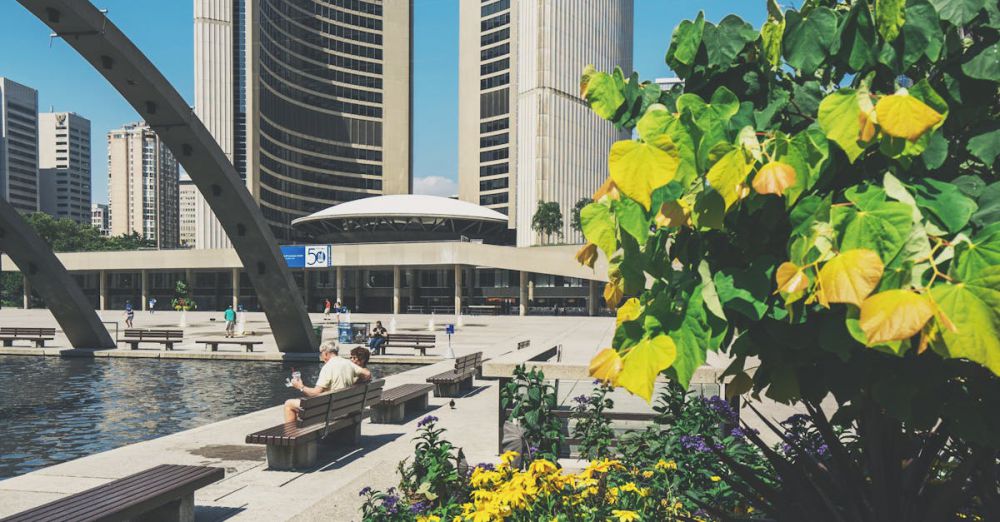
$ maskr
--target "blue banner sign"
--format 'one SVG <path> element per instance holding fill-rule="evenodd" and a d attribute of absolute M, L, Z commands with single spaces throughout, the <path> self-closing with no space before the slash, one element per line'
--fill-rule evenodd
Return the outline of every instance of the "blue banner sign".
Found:
<path fill-rule="evenodd" d="M 289 268 L 325 268 L 332 267 L 332 250 L 331 245 L 283 245 L 280 248 L 283 255 Z"/>

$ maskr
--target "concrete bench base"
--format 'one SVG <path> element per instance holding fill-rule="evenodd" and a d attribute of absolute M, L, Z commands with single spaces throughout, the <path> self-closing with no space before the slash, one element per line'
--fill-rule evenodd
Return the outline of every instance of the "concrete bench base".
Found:
<path fill-rule="evenodd" d="M 308 441 L 289 446 L 267 445 L 267 458 L 268 468 L 272 470 L 295 470 L 316 467 L 320 445 L 331 447 L 355 446 L 361 443 L 361 425 L 360 421 L 352 425 L 330 433 L 325 439 L 313 438 Z"/>
<path fill-rule="evenodd" d="M 428 397 L 425 393 L 424 395 L 396 405 L 380 406 L 373 406 L 371 409 L 371 423 L 402 423 L 406 416 L 407 411 L 426 410 L 430 401 Z"/>
<path fill-rule="evenodd" d="M 471 374 L 468 378 L 458 382 L 438 383 L 434 383 L 434 396 L 438 397 L 452 398 L 460 396 L 462 390 L 467 390 L 473 388 L 473 377 Z"/>
<path fill-rule="evenodd" d="M 153 510 L 143 514 L 141 518 L 142 522 L 195 522 L 194 503 L 194 494 L 190 493 L 177 500 L 173 501 Z"/>

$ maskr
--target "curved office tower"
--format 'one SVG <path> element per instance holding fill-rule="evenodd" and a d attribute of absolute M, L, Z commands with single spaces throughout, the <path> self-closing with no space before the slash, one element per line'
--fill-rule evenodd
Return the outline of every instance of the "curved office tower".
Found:
<path fill-rule="evenodd" d="M 197 4 L 223 4 L 216 14 L 202 10 L 206 17 L 217 16 L 223 28 L 221 53 L 215 61 L 211 53 L 196 54 L 196 72 L 200 62 L 214 64 L 225 87 L 218 103 L 202 102 L 213 106 L 198 109 L 200 115 L 234 161 L 280 242 L 298 240 L 290 221 L 343 202 L 376 195 L 410 193 L 411 183 L 411 0 L 195 0 Z M 200 248 L 219 247 L 218 235 L 203 231 L 206 219 L 199 216 L 201 236 L 216 244 L 196 245 Z M 206 33 L 216 30 L 210 19 L 201 21 Z M 214 127 L 209 121 L 215 116 L 222 124 Z"/>
<path fill-rule="evenodd" d="M 510 228 L 516 228 L 517 246 L 532 246 L 541 241 L 530 225 L 539 200 L 559 202 L 564 218 L 562 241 L 581 242 L 582 236 L 570 227 L 572 207 L 580 198 L 591 195 L 607 177 L 607 154 L 612 142 L 629 137 L 629 133 L 615 130 L 612 125 L 593 114 L 579 93 L 579 78 L 585 66 L 591 63 L 605 72 L 619 66 L 629 74 L 632 64 L 633 0 L 463 0 L 460 4 L 459 101 L 459 198 L 508 214 Z"/>

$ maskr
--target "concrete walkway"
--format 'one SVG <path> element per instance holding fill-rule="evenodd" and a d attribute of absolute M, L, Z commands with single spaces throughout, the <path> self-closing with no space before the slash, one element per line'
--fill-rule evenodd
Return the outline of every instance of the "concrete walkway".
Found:
<path fill-rule="evenodd" d="M 397 484 L 396 463 L 412 454 L 412 442 L 421 414 L 400 425 L 370 424 L 367 420 L 362 428 L 363 445 L 324 455 L 318 468 L 303 473 L 266 470 L 263 447 L 243 444 L 246 434 L 277 424 L 281 417 L 280 406 L 247 415 L 71 461 L 0 482 L 0 518 L 162 463 L 208 465 L 226 468 L 226 479 L 197 491 L 197 520 L 358 520 L 361 500 L 357 492 L 364 486 L 388 487 Z M 534 347 L 563 344 L 566 360 L 587 361 L 597 349 L 609 345 L 615 320 L 608 318 L 568 317 L 467 317 L 452 343 L 458 356 L 482 350 L 485 358 L 496 357 L 515 348 L 517 342 L 528 338 Z M 450 441 L 463 448 L 470 464 L 496 460 L 497 381 L 476 380 L 476 387 L 467 396 L 455 400 L 455 409 L 449 408 L 448 399 L 431 399 L 428 413 L 437 416 Z M 388 377 L 386 388 L 409 382 L 424 382 L 427 377 L 451 367 L 452 361 L 444 361 Z M 44 319 L 48 312 L 5 310 L 0 313 L 0 323 L 48 326 Z M 426 329 L 428 316 L 398 316 L 397 327 L 401 331 Z M 168 327 L 174 319 L 167 313 L 156 313 L 149 323 Z M 215 326 L 189 314 L 190 329 L 209 329 Z M 438 356 L 448 339 L 438 333 Z M 357 314 L 351 320 L 370 320 L 376 317 Z M 141 312 L 137 314 L 136 326 L 152 326 L 140 323 Z"/>

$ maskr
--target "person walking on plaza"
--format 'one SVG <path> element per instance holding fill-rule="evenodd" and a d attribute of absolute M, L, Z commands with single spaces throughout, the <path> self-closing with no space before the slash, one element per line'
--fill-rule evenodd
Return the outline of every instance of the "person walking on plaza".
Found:
<path fill-rule="evenodd" d="M 125 306 L 125 314 L 126 318 L 125 320 L 125 324 L 127 328 L 133 328 L 134 310 L 129 300 L 127 300 Z"/>
<path fill-rule="evenodd" d="M 328 297 L 324 301 L 324 320 L 328 320 L 329 318 L 331 307 L 331 302 Z"/>
<path fill-rule="evenodd" d="M 374 354 L 379 354 L 383 346 L 387 340 L 387 331 L 382 325 L 381 321 L 376 321 L 375 325 L 372 329 L 369 339 L 369 347 Z"/>
<path fill-rule="evenodd" d="M 148 302 L 148 306 L 149 314 L 153 314 L 157 300 L 154 298 L 150 298 Z"/>
<path fill-rule="evenodd" d="M 335 315 L 335 319 L 337 323 L 340 323 L 340 315 L 342 311 L 342 305 L 341 303 L 338 299 L 335 304 L 335 310 L 334 308 Z"/>
<path fill-rule="evenodd" d="M 290 382 L 292 387 L 302 392 L 306 398 L 315 397 L 329 391 L 335 391 L 349 387 L 358 382 L 367 382 L 371 380 L 372 376 L 370 371 L 348 360 L 339 357 L 339 350 L 335 342 L 329 341 L 322 344 L 320 348 L 320 358 L 324 365 L 321 370 L 314 387 L 306 387 L 300 378 L 296 378 Z M 288 423 L 295 422 L 298 414 L 301 410 L 301 399 L 288 399 L 284 405 L 284 421 Z"/>
<path fill-rule="evenodd" d="M 231 304 L 225 309 L 224 318 L 226 322 L 226 333 L 225 337 L 230 338 L 235 336 L 234 332 L 235 328 L 236 318 L 236 314 Z"/>

